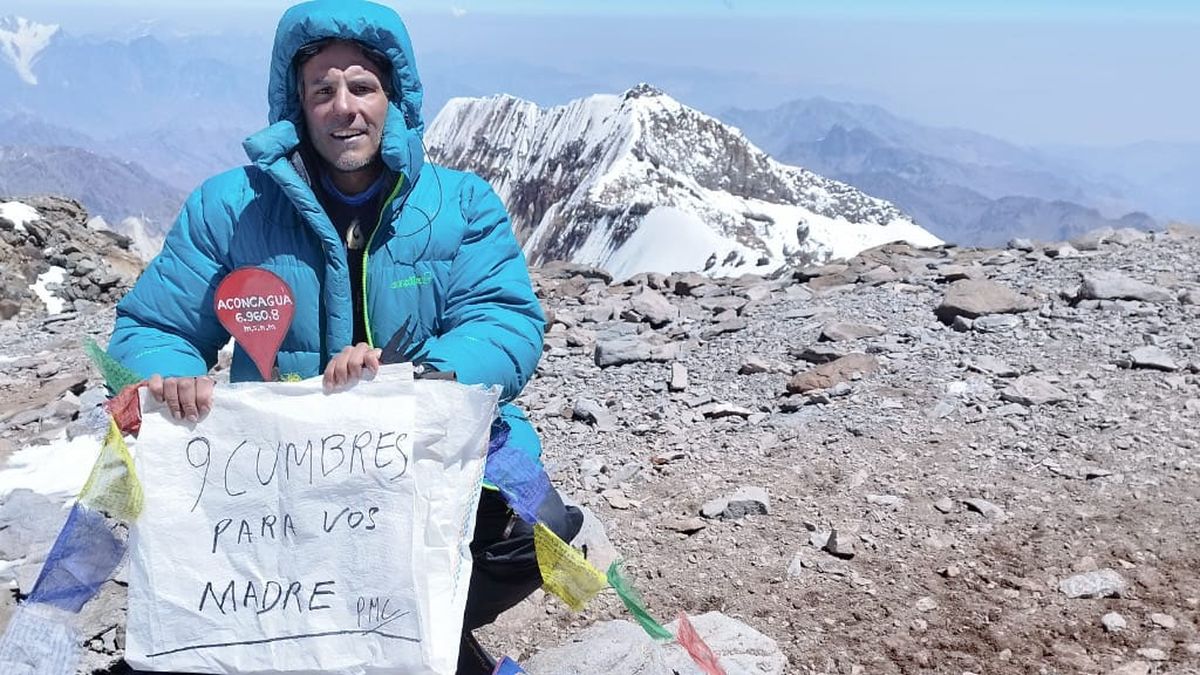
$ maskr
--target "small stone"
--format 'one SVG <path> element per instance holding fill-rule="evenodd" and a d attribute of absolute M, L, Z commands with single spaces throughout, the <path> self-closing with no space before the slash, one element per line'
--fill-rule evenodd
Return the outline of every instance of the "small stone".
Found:
<path fill-rule="evenodd" d="M 902 505 L 905 500 L 901 497 L 893 495 L 866 495 L 866 500 L 869 504 L 894 508 Z"/>
<path fill-rule="evenodd" d="M 738 373 L 744 375 L 768 373 L 772 372 L 776 369 L 770 362 L 763 358 L 758 356 L 749 356 L 739 368 Z"/>
<path fill-rule="evenodd" d="M 1176 627 L 1177 623 L 1174 617 L 1168 614 L 1162 613 L 1152 613 L 1149 618 L 1152 623 L 1157 626 L 1164 629 L 1170 630 Z"/>
<path fill-rule="evenodd" d="M 935 610 L 939 607 L 938 603 L 930 596 L 925 596 L 916 601 L 914 607 L 921 612 L 927 612 Z"/>
<path fill-rule="evenodd" d="M 675 320 L 679 313 L 677 308 L 658 292 L 648 289 L 644 289 L 641 293 L 636 294 L 630 299 L 631 307 L 640 319 L 648 323 L 653 327 L 659 328 Z"/>
<path fill-rule="evenodd" d="M 1068 400 L 1069 396 L 1065 391 L 1042 379 L 1032 375 L 1028 375 L 1017 378 L 1006 388 L 1001 393 L 1001 398 L 1006 401 L 1026 406 L 1032 406 L 1059 403 Z"/>
<path fill-rule="evenodd" d="M 872 324 L 845 322 L 835 322 L 824 325 L 818 341 L 833 342 L 847 341 L 884 335 L 887 331 L 884 327 Z"/>
<path fill-rule="evenodd" d="M 677 516 L 668 519 L 663 522 L 663 527 L 670 530 L 684 534 L 690 535 L 700 531 L 707 527 L 707 523 L 701 518 L 693 516 L 691 517 L 683 517 Z"/>
<path fill-rule="evenodd" d="M 688 370 L 683 364 L 677 363 L 672 363 L 670 378 L 668 385 L 670 391 L 675 392 L 682 392 L 686 390 L 689 383 Z"/>
<path fill-rule="evenodd" d="M 789 353 L 794 357 L 810 363 L 819 364 L 825 364 L 836 360 L 844 356 L 844 352 L 833 346 L 825 343 L 821 343 L 800 349 L 792 349 Z"/>
<path fill-rule="evenodd" d="M 715 402 L 702 407 L 699 411 L 706 419 L 719 419 L 729 417 L 738 417 L 745 419 L 754 414 L 754 411 L 744 407 L 722 402 Z"/>
<path fill-rule="evenodd" d="M 822 548 L 822 549 L 835 557 L 845 560 L 852 559 L 855 555 L 853 543 L 849 538 L 840 535 L 835 527 L 830 532 Z"/>
<path fill-rule="evenodd" d="M 1006 314 L 1002 314 L 982 316 L 974 319 L 971 326 L 973 330 L 985 333 L 996 333 L 1012 331 L 1018 328 L 1022 325 L 1022 319 L 1018 316 Z"/>
<path fill-rule="evenodd" d="M 958 578 L 961 574 L 961 569 L 956 565 L 949 565 L 938 572 L 943 576 L 949 578 Z"/>
<path fill-rule="evenodd" d="M 1156 648 L 1143 648 L 1136 651 L 1137 655 L 1153 662 L 1158 662 L 1167 661 L 1169 657 L 1167 653 L 1164 650 Z"/>
<path fill-rule="evenodd" d="M 1152 346 L 1145 346 L 1131 350 L 1129 354 L 1133 367 L 1151 369 L 1172 372 L 1178 370 L 1178 366 L 1171 356 L 1167 352 L 1160 348 Z"/>
<path fill-rule="evenodd" d="M 1128 662 L 1110 671 L 1109 675 L 1149 675 L 1152 666 L 1147 661 L 1138 661 Z"/>
<path fill-rule="evenodd" d="M 1118 597 L 1122 595 L 1127 587 L 1127 582 L 1119 573 L 1111 569 L 1103 569 L 1074 575 L 1059 582 L 1059 590 L 1070 598 L 1093 598 Z"/>
<path fill-rule="evenodd" d="M 1006 515 L 1003 509 L 987 500 L 979 498 L 969 498 L 963 500 L 963 504 L 970 510 L 979 513 L 989 520 L 1004 520 Z"/>
<path fill-rule="evenodd" d="M 594 400 L 585 398 L 581 398 L 576 401 L 572 412 L 574 418 L 594 425 L 597 431 L 609 432 L 616 430 L 616 423 L 614 418 L 607 408 Z"/>
<path fill-rule="evenodd" d="M 762 487 L 748 486 L 739 489 L 730 496 L 711 500 L 705 503 L 701 509 L 701 515 L 707 518 L 718 518 L 724 520 L 738 519 L 748 515 L 769 515 L 769 498 L 767 492 Z"/>
<path fill-rule="evenodd" d="M 1127 627 L 1127 623 L 1123 616 L 1116 612 L 1111 612 L 1104 614 L 1101 618 L 1101 622 L 1107 632 L 1114 633 L 1119 632 Z"/>
<path fill-rule="evenodd" d="M 794 394 L 800 394 L 819 389 L 828 389 L 840 382 L 844 382 L 856 376 L 872 372 L 878 369 L 878 361 L 871 355 L 859 353 L 852 353 L 833 361 L 816 367 L 811 370 L 796 375 L 787 385 L 788 392 Z"/>
<path fill-rule="evenodd" d="M 947 497 L 944 497 L 934 502 L 934 508 L 945 514 L 951 513 L 954 509 L 954 501 Z"/>
<path fill-rule="evenodd" d="M 610 488 L 601 492 L 601 495 L 613 509 L 622 510 L 626 510 L 630 508 L 634 505 L 623 493 L 620 489 Z"/>

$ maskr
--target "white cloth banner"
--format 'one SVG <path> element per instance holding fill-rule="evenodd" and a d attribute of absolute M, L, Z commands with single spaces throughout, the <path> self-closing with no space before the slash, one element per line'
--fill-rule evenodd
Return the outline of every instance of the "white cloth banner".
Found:
<path fill-rule="evenodd" d="M 489 429 L 500 390 L 440 381 L 414 381 L 410 364 L 383 367 L 375 378 L 326 395 L 319 378 L 297 383 L 251 383 L 217 387 L 212 411 L 197 424 L 174 422 L 163 405 L 143 393 L 143 420 L 139 438 L 131 444 L 146 504 L 131 533 L 126 660 L 136 669 L 201 673 L 336 673 L 356 675 L 379 673 L 454 673 L 471 567 L 470 543 L 483 474 Z"/>

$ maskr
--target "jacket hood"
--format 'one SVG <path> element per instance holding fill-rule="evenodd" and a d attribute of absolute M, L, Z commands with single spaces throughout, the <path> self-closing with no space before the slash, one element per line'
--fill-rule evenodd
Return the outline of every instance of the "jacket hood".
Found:
<path fill-rule="evenodd" d="M 392 102 L 402 110 L 405 127 L 423 135 L 424 124 L 421 114 L 423 90 L 416 68 L 412 46 L 406 27 L 395 11 L 385 6 L 363 0 L 315 0 L 290 7 L 281 18 L 276 31 L 269 75 L 269 121 L 273 124 L 282 120 L 289 120 L 298 125 L 303 119 L 293 61 L 298 51 L 305 45 L 319 40 L 332 38 L 352 40 L 365 44 L 387 56 L 392 66 Z"/>
<path fill-rule="evenodd" d="M 385 6 L 364 0 L 315 0 L 290 7 L 280 19 L 275 36 L 268 83 L 269 127 L 247 138 L 243 144 L 249 158 L 255 165 L 264 168 L 277 162 L 297 147 L 304 128 L 303 117 L 293 59 L 302 47 L 315 41 L 332 38 L 358 41 L 385 55 L 392 64 L 391 103 L 383 132 L 381 149 L 385 164 L 411 181 L 419 174 L 424 158 L 421 138 L 425 129 L 422 114 L 423 88 L 416 68 L 411 41 L 404 23 L 395 11 Z"/>

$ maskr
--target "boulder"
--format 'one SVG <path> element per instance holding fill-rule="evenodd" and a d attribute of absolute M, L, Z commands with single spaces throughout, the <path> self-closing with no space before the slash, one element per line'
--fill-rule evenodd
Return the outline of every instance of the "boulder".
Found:
<path fill-rule="evenodd" d="M 1133 279 L 1114 271 L 1094 271 L 1082 273 L 1082 282 L 1076 297 L 1076 301 L 1085 300 L 1134 300 L 1153 303 L 1167 303 L 1173 300 L 1172 294 L 1168 291 L 1150 284 Z"/>
<path fill-rule="evenodd" d="M 878 367 L 878 361 L 872 356 L 862 353 L 852 353 L 835 360 L 818 366 L 810 370 L 794 376 L 787 386 L 788 392 L 792 394 L 800 394 L 819 389 L 827 389 L 839 383 L 849 381 L 853 376 L 874 372 Z"/>
<path fill-rule="evenodd" d="M 1019 313 L 1036 309 L 1037 304 L 1034 300 L 1016 292 L 1001 283 L 985 280 L 963 279 L 950 284 L 940 305 L 934 312 L 943 323 L 951 324 L 955 317 L 961 316 L 972 319 L 991 314 Z"/>

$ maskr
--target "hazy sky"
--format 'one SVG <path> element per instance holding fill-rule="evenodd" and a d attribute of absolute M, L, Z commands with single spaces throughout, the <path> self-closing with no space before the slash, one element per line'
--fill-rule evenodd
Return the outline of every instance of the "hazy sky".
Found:
<path fill-rule="evenodd" d="M 818 2 L 807 0 L 611 0 L 603 3 L 554 0 L 406 0 L 392 3 L 408 21 L 419 55 L 451 56 L 465 68 L 515 61 L 585 82 L 620 65 L 621 73 L 710 72 L 714 88 L 739 78 L 760 87 L 744 97 L 744 107 L 764 107 L 814 93 L 880 105 L 923 123 L 971 128 L 1025 144 L 1062 143 L 1113 145 L 1145 140 L 1200 140 L 1200 1 L 1092 2 L 933 0 L 900 3 L 889 0 Z M 57 21 L 73 33 L 116 29 L 137 20 L 154 20 L 193 30 L 242 30 L 269 34 L 280 11 L 292 3 L 279 0 L 174 0 L 152 4 L 137 0 L 7 0 L 5 10 L 42 21 Z"/>

